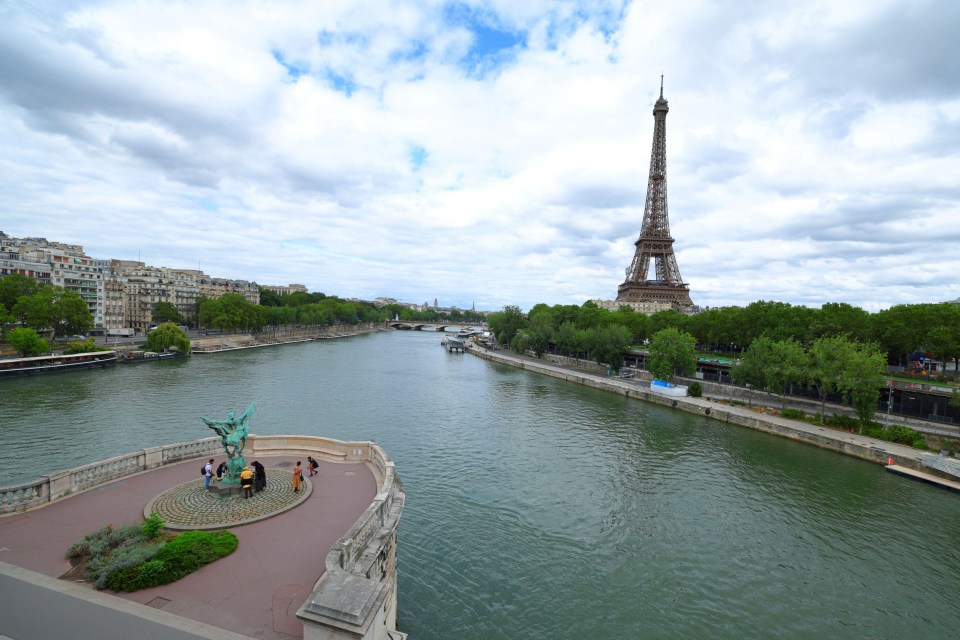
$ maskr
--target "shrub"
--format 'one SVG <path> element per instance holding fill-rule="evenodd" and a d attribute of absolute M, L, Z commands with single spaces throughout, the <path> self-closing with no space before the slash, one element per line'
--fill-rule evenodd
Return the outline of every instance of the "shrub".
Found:
<path fill-rule="evenodd" d="M 105 580 L 106 586 L 115 590 L 134 591 L 175 581 L 212 562 L 233 552 L 237 546 L 237 537 L 229 531 L 187 531 L 171 539 L 148 558 L 143 559 L 135 565 L 116 566 Z"/>
<path fill-rule="evenodd" d="M 96 588 L 130 591 L 172 582 L 219 558 L 231 554 L 237 547 L 237 537 L 229 531 L 207 532 L 198 531 L 186 532 L 177 536 L 163 535 L 163 521 L 155 512 L 141 523 L 128 525 L 115 529 L 111 526 L 104 527 L 71 546 L 67 552 L 67 558 L 86 558 L 86 572 Z"/>
<path fill-rule="evenodd" d="M 141 533 L 144 538 L 151 540 L 159 536 L 165 524 L 161 517 L 154 511 L 149 517 L 144 520 L 141 529 Z"/>
<path fill-rule="evenodd" d="M 802 420 L 805 418 L 805 414 L 802 410 L 789 408 L 784 408 L 781 413 L 783 417 Z"/>
<path fill-rule="evenodd" d="M 688 392 L 690 396 L 695 397 L 702 397 L 702 387 L 701 383 L 697 382 L 692 382 L 688 387 Z"/>

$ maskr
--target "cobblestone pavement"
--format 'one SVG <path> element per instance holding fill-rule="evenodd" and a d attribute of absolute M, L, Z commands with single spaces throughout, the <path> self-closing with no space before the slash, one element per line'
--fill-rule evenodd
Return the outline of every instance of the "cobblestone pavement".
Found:
<path fill-rule="evenodd" d="M 312 484 L 305 474 L 299 493 L 292 490 L 292 472 L 273 468 L 268 471 L 267 478 L 267 488 L 248 499 L 240 495 L 219 498 L 217 493 L 205 491 L 203 478 L 185 483 L 163 492 L 150 501 L 144 510 L 145 516 L 155 511 L 163 520 L 168 529 L 215 529 L 246 524 L 274 516 L 295 507 L 307 499 L 312 491 Z"/>

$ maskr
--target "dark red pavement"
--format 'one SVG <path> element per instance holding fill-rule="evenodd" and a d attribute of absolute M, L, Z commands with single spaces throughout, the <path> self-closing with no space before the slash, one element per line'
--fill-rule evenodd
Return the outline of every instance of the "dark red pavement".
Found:
<path fill-rule="evenodd" d="M 302 505 L 268 519 L 231 529 L 240 540 L 236 552 L 175 583 L 130 594 L 114 594 L 134 602 L 157 605 L 168 599 L 161 610 L 255 638 L 286 640 L 302 637 L 302 624 L 294 615 L 324 571 L 326 555 L 334 543 L 348 531 L 376 496 L 376 479 L 367 464 L 320 461 L 319 475 L 313 477 L 313 493 Z M 197 475 L 197 460 L 193 460 L 132 476 L 27 513 L 0 518 L 0 561 L 58 578 L 71 568 L 64 554 L 71 544 L 106 524 L 120 525 L 141 521 L 144 507 L 154 496 Z M 267 470 L 299 459 L 290 457 L 260 458 Z"/>

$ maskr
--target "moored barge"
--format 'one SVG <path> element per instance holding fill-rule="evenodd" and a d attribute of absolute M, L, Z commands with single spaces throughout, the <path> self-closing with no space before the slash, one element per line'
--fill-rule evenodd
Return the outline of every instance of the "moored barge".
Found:
<path fill-rule="evenodd" d="M 117 365 L 117 355 L 114 350 L 106 351 L 90 352 L 65 355 L 54 355 L 7 359 L 0 359 L 0 378 L 4 378 L 45 374 L 76 370 L 108 367 Z"/>

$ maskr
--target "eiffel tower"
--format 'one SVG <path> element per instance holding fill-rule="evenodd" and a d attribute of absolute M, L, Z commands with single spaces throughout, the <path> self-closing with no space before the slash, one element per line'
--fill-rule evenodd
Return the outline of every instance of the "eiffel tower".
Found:
<path fill-rule="evenodd" d="M 681 311 L 692 306 L 688 287 L 682 280 L 672 246 L 674 241 L 670 234 L 667 201 L 665 126 L 668 104 L 663 95 L 663 76 L 661 76 L 661 92 L 653 111 L 655 122 L 647 193 L 640 237 L 635 243 L 636 249 L 631 265 L 626 270 L 626 279 L 618 288 L 617 302 L 664 302 Z M 656 279 L 647 279 L 651 260 L 655 263 Z"/>

